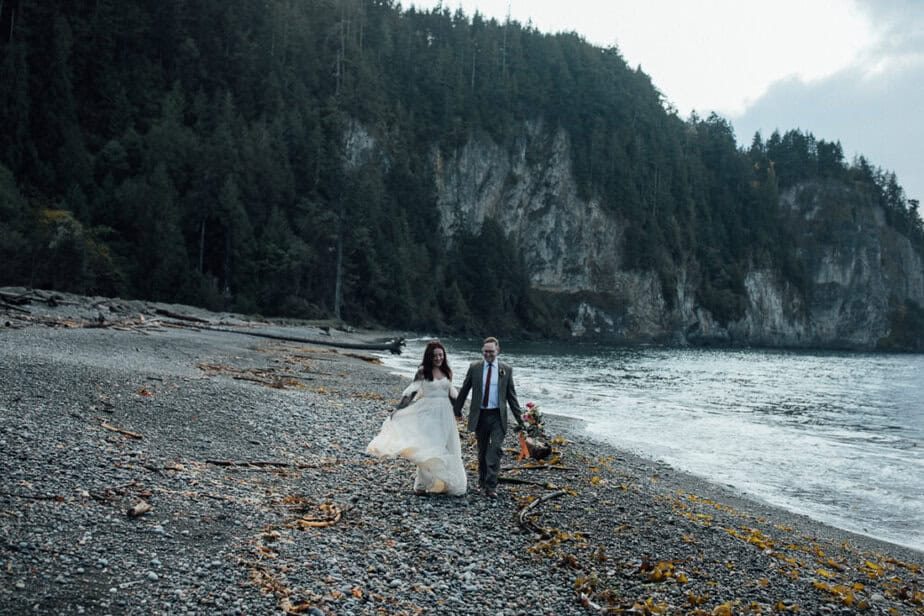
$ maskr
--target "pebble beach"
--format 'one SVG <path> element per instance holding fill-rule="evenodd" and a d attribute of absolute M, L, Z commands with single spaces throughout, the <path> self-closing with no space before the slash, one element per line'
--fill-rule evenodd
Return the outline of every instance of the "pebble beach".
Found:
<path fill-rule="evenodd" d="M 546 415 L 546 433 L 555 440 L 553 457 L 543 462 L 517 460 L 516 435 L 509 434 L 497 501 L 471 490 L 476 479 L 474 438 L 460 427 L 470 491 L 461 497 L 414 495 L 414 469 L 407 461 L 372 459 L 364 450 L 410 379 L 390 375 L 369 351 L 339 348 L 335 343 L 383 340 L 387 333 L 266 322 L 183 307 L 66 296 L 65 301 L 0 307 L 0 614 L 326 615 L 407 614 L 491 615 L 682 614 L 924 614 L 924 554 L 820 524 L 594 441 L 578 423 Z M 253 337 L 252 331 L 303 338 L 299 342 Z M 199 322 L 174 318 L 194 313 Z"/>

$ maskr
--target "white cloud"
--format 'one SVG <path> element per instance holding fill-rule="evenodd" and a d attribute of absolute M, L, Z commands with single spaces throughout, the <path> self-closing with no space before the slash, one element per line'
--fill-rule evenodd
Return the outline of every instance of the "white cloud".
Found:
<path fill-rule="evenodd" d="M 544 32 L 576 31 L 598 46 L 617 45 L 631 67 L 640 66 L 684 117 L 691 111 L 733 113 L 743 112 L 749 102 L 761 97 L 770 83 L 794 75 L 808 81 L 825 77 L 850 64 L 875 40 L 869 24 L 853 3 L 840 0 L 778 0 L 772 3 L 740 0 L 646 0 L 642 2 L 631 0 L 445 0 L 442 5 L 453 10 L 460 6 L 469 17 L 476 11 L 502 21 L 508 13 L 520 23 L 530 22 Z M 435 6 L 439 0 L 414 2 L 424 8 Z"/>
<path fill-rule="evenodd" d="M 782 131 L 798 128 L 828 141 L 840 141 L 848 158 L 862 154 L 873 164 L 895 173 L 908 198 L 924 199 L 924 170 L 919 149 L 924 137 L 924 124 L 921 120 L 921 111 L 924 107 L 924 2 L 869 0 L 857 5 L 874 32 L 874 38 L 849 65 L 834 74 L 815 80 L 786 79 L 770 84 L 765 94 L 740 113 L 730 115 L 741 142 L 748 143 L 758 129 L 766 138 L 775 129 Z"/>
<path fill-rule="evenodd" d="M 920 145 L 924 140 L 924 123 L 919 120 L 924 106 L 924 62 L 904 65 L 892 64 L 888 70 L 872 71 L 859 64 L 826 79 L 808 83 L 793 79 L 784 80 L 772 85 L 766 94 L 744 113 L 731 119 L 740 142 L 747 144 L 757 130 L 766 138 L 775 130 L 782 132 L 797 128 L 827 141 L 840 141 L 849 160 L 862 153 L 873 165 L 895 172 L 908 197 L 920 200 L 924 195 L 924 166 L 921 162 Z"/>

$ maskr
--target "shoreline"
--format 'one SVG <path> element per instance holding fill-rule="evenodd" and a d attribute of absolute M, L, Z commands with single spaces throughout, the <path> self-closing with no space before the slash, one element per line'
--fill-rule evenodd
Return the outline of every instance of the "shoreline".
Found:
<path fill-rule="evenodd" d="M 547 424 L 551 419 L 551 425 L 558 425 L 561 433 L 567 435 L 577 444 L 616 452 L 621 457 L 633 461 L 633 465 L 650 467 L 652 471 L 672 474 L 672 481 L 689 487 L 688 491 L 709 495 L 711 499 L 735 503 L 735 508 L 747 510 L 789 524 L 798 524 L 805 527 L 813 527 L 817 535 L 827 537 L 829 541 L 850 541 L 862 549 L 900 554 L 909 560 L 924 559 L 924 550 L 842 528 L 815 518 L 807 514 L 793 511 L 728 485 L 723 485 L 703 477 L 675 467 L 670 464 L 619 448 L 603 440 L 596 439 L 582 426 L 587 423 L 583 419 L 550 414 L 545 415 Z"/>
<path fill-rule="evenodd" d="M 595 449 L 607 448 L 651 463 L 657 466 L 667 465 L 676 472 L 685 474 L 689 477 L 688 481 L 697 481 L 706 486 L 714 486 L 714 490 L 720 490 L 724 498 L 735 498 L 743 502 L 750 502 L 782 515 L 791 516 L 795 519 L 804 518 L 814 523 L 831 527 L 833 532 L 843 533 L 845 537 L 855 537 L 862 541 L 874 542 L 881 546 L 893 546 L 910 554 L 924 555 L 924 548 L 899 542 L 903 537 L 891 538 L 887 536 L 878 536 L 863 530 L 854 530 L 840 526 L 836 520 L 825 520 L 814 517 L 810 510 L 799 511 L 774 501 L 772 497 L 763 497 L 740 487 L 687 470 L 670 462 L 664 461 L 633 448 L 623 449 L 620 444 L 613 443 L 601 436 L 597 437 L 588 431 L 585 421 L 579 417 L 559 415 L 552 411 L 544 414 L 548 419 L 553 417 L 562 425 L 565 432 L 582 440 L 592 442 Z M 405 335 L 409 342 L 425 340 L 430 336 L 421 336 L 406 332 Z M 387 363 L 391 364 L 393 374 L 400 374 L 397 369 L 401 362 L 394 363 L 383 357 Z M 863 524 L 856 527 L 861 528 L 868 526 Z"/>
<path fill-rule="evenodd" d="M 417 614 L 590 614 L 633 610 L 637 613 L 842 613 L 864 608 L 872 613 L 922 614 L 924 554 L 851 533 L 731 493 L 725 488 L 594 440 L 572 419 L 547 414 L 547 433 L 566 438 L 555 445 L 561 464 L 532 470 L 504 455 L 505 476 L 519 483 L 501 483 L 497 502 L 478 495 L 417 497 L 412 494 L 413 466 L 401 460 L 378 460 L 363 454 L 408 379 L 394 375 L 361 352 L 214 332 L 153 317 L 133 326 L 70 328 L 31 324 L 7 312 L 11 325 L 0 330 L 0 388 L 0 463 L 9 470 L 0 484 L 0 614 Z M 474 439 L 462 432 L 463 453 L 470 483 L 474 476 Z M 519 526 L 516 516 L 529 505 L 528 518 L 541 535 Z M 379 332 L 333 332 L 338 338 L 373 339 Z M 127 513 L 140 504 L 152 508 L 137 515 Z"/>

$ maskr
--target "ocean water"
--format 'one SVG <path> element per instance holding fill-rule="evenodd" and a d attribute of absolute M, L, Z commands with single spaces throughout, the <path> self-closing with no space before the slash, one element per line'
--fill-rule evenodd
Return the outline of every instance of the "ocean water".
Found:
<path fill-rule="evenodd" d="M 830 525 L 924 551 L 924 355 L 752 350 L 628 348 L 556 343 L 504 344 L 501 357 L 514 366 L 520 404 L 534 400 L 545 413 L 582 419 L 594 436 L 615 446 L 733 488 L 753 498 L 806 515 Z M 468 362 L 480 358 L 480 340 L 443 339 L 455 374 L 454 383 L 460 385 Z M 410 340 L 402 356 L 380 356 L 392 372 L 410 377 L 421 359 L 426 338 Z"/>

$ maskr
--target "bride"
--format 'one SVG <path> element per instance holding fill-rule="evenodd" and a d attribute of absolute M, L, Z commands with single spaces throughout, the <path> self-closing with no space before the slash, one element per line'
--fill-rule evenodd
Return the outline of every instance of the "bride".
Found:
<path fill-rule="evenodd" d="M 379 457 L 404 457 L 417 465 L 414 489 L 417 494 L 438 493 L 461 495 L 466 492 L 467 480 L 462 461 L 460 441 L 450 398 L 457 393 L 451 384 L 452 373 L 443 345 L 436 339 L 427 344 L 421 365 L 412 384 L 403 391 L 400 407 L 385 420 L 379 433 L 367 446 L 367 453 Z"/>

